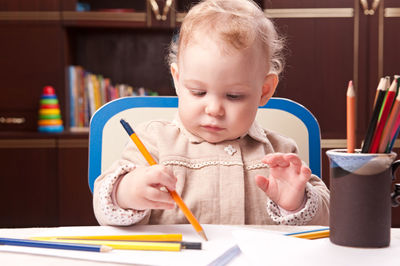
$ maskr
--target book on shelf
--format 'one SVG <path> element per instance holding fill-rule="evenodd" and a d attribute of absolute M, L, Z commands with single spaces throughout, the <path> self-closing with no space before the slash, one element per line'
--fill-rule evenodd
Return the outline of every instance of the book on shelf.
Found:
<path fill-rule="evenodd" d="M 143 88 L 135 88 L 126 84 L 117 84 L 113 85 L 111 80 L 99 74 L 94 74 L 80 66 L 70 65 L 67 70 L 69 96 L 70 108 L 69 112 L 70 116 L 70 130 L 74 132 L 86 132 L 89 125 L 90 118 L 95 112 L 99 108 L 106 103 L 120 97 L 135 96 L 148 96 L 157 95 L 157 93 L 151 91 Z"/>

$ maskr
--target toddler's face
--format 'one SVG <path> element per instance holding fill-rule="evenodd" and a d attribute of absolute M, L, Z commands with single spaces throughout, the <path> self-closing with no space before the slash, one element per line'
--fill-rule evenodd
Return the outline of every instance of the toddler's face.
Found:
<path fill-rule="evenodd" d="M 219 46 L 211 39 L 205 37 L 199 42 L 193 42 L 180 52 L 179 70 L 177 65 L 172 65 L 172 72 L 179 100 L 179 115 L 184 127 L 193 134 L 213 143 L 235 139 L 247 133 L 255 118 L 258 106 L 264 104 L 272 95 L 277 82 L 276 77 L 267 76 L 267 65 L 264 61 L 265 55 L 256 47 L 252 47 L 243 51 L 238 51 L 233 49 L 228 52 L 222 52 Z M 271 78 L 276 82 L 272 83 Z"/>

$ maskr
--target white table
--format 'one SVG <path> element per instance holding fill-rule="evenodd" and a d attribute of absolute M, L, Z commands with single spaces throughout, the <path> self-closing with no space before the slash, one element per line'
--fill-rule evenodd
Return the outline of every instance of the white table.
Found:
<path fill-rule="evenodd" d="M 172 225 L 156 226 L 151 226 L 111 227 L 70 227 L 48 228 L 30 228 L 8 229 L 0 229 L 0 237 L 4 237 L 25 238 L 33 236 L 59 235 L 69 231 L 73 235 L 82 234 L 83 231 L 87 233 L 83 235 L 102 234 L 107 231 L 111 234 L 133 234 L 137 232 L 175 233 L 180 232 L 182 233 L 185 241 L 201 241 L 190 225 Z M 83 257 L 70 258 L 51 256 L 41 254 L 17 253 L 2 250 L 0 246 L 0 257 L 1 265 L 71 265 L 132 265 L 132 263 L 119 263 L 107 261 L 93 261 Z M 202 225 L 210 239 L 209 244 L 213 241 L 219 241 L 217 245 L 226 245 L 225 250 L 229 247 L 230 241 L 234 241 L 234 237 L 228 241 L 232 232 L 227 232 L 233 228 L 229 227 L 210 225 Z M 232 229 L 245 231 L 255 229 L 264 231 L 269 233 L 278 232 L 293 232 L 321 228 L 316 226 L 240 226 Z M 355 253 L 352 248 L 343 248 L 350 261 L 358 261 L 357 256 L 361 256 L 358 248 Z M 243 254 L 231 261 L 230 265 L 242 265 L 248 261 Z M 392 229 L 392 242 L 400 243 L 400 229 Z M 296 265 L 307 265 L 307 262 L 299 260 Z M 267 263 L 268 254 L 267 251 L 271 251 L 271 248 L 266 248 L 266 254 L 264 254 Z M 331 245 L 329 239 L 325 239 L 324 245 Z M 217 233 L 219 229 L 225 232 L 225 235 Z M 165 256 L 167 253 L 153 253 L 161 256 Z M 392 247 L 390 247 L 385 250 L 390 251 Z M 201 250 L 196 252 L 209 252 Z M 59 250 L 53 250 L 54 254 Z M 353 262 L 348 265 L 356 265 Z M 134 251 L 137 252 L 148 252 L 146 251 Z M 189 235 L 189 239 L 184 238 Z M 393 261 L 398 261 L 395 257 Z M 307 241 L 316 241 L 314 240 L 304 240 Z M 387 253 L 381 253 L 386 256 Z M 396 244 L 393 248 L 397 248 Z M 289 254 L 289 250 L 285 251 Z M 303 248 L 300 245 L 299 249 Z M 361 249 L 361 252 L 365 251 Z"/>

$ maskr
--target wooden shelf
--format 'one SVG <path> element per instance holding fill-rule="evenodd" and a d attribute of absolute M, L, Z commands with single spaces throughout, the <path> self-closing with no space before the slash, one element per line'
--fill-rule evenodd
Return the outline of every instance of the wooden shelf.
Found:
<path fill-rule="evenodd" d="M 23 139 L 83 139 L 88 138 L 88 132 L 76 132 L 66 131 L 59 133 L 44 133 L 32 131 L 0 131 L 0 140 L 4 140 L 6 141 L 10 139 L 16 139 L 14 140 Z"/>
<path fill-rule="evenodd" d="M 96 12 L 98 11 L 85 12 L 63 11 L 61 14 L 61 19 L 64 26 L 71 27 L 122 27 L 143 28 L 148 27 L 148 25 L 145 12 Z"/>

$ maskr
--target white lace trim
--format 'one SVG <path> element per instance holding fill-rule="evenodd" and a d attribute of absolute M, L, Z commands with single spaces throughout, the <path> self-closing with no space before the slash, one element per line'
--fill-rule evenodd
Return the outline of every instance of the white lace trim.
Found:
<path fill-rule="evenodd" d="M 101 186 L 99 191 L 100 203 L 100 208 L 107 220 L 107 223 L 111 225 L 130 225 L 136 223 L 142 219 L 146 215 L 148 211 L 128 210 L 123 209 L 118 206 L 113 202 L 112 197 L 114 186 L 118 179 L 135 168 L 133 164 L 130 163 L 117 168 L 114 172 L 107 175 Z"/>
<path fill-rule="evenodd" d="M 264 168 L 269 168 L 269 166 L 267 164 L 263 163 L 258 163 L 253 165 L 247 166 L 244 168 L 247 170 L 252 170 Z"/>
<path fill-rule="evenodd" d="M 193 169 L 199 169 L 208 166 L 214 166 L 218 165 L 229 166 L 236 165 L 243 166 L 243 163 L 238 161 L 234 162 L 226 161 L 208 161 L 196 163 L 192 163 L 183 161 L 175 160 L 171 160 L 167 161 L 161 162 L 161 164 L 166 165 L 177 165 L 182 166 Z M 255 163 L 257 164 L 250 165 L 245 167 L 245 170 L 252 170 L 265 168 L 269 168 L 268 164 L 262 163 Z"/>
<path fill-rule="evenodd" d="M 197 163 L 191 163 L 183 161 L 173 160 L 169 160 L 171 161 L 165 161 L 161 163 L 164 165 L 177 165 L 182 166 L 193 169 L 199 169 L 207 166 L 211 166 L 220 165 L 227 166 L 238 165 L 243 166 L 243 164 L 242 162 L 238 162 L 218 161 L 208 161 Z"/>
<path fill-rule="evenodd" d="M 317 213 L 319 208 L 318 202 L 319 196 L 314 192 L 310 188 L 306 187 L 306 203 L 304 207 L 298 212 L 290 214 L 283 216 L 278 205 L 274 202 L 272 200 L 268 200 L 267 205 L 267 211 L 270 216 L 274 222 L 278 224 L 287 225 L 305 225 L 312 220 Z"/>

